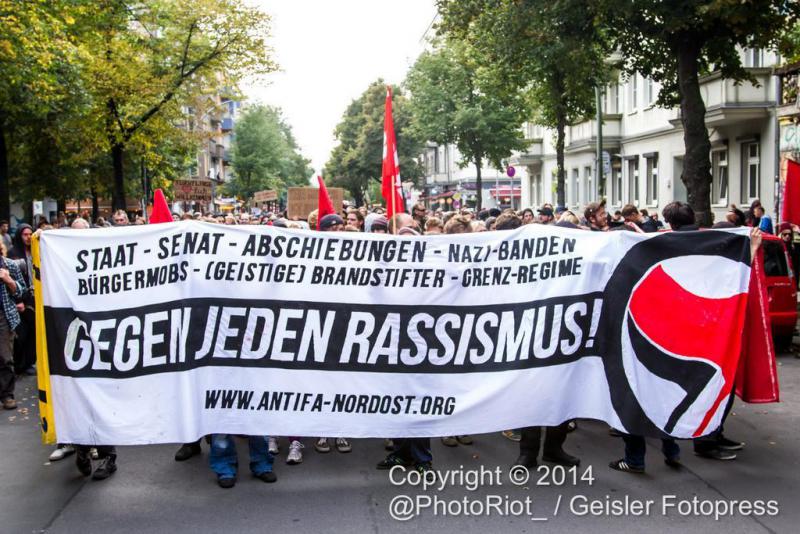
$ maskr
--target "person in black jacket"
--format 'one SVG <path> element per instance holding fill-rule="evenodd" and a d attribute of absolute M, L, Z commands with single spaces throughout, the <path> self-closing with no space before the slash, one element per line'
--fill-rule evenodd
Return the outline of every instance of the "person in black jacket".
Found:
<path fill-rule="evenodd" d="M 26 290 L 18 297 L 17 302 L 23 304 L 20 314 L 21 321 L 16 333 L 14 344 L 14 366 L 16 374 L 35 374 L 35 362 L 36 358 L 35 349 L 36 332 L 35 327 L 35 310 L 33 292 L 32 276 L 33 266 L 31 248 L 31 242 L 33 230 L 29 224 L 20 224 L 17 228 L 13 241 L 13 246 L 8 253 L 9 258 L 17 261 L 20 267 L 25 284 Z"/>

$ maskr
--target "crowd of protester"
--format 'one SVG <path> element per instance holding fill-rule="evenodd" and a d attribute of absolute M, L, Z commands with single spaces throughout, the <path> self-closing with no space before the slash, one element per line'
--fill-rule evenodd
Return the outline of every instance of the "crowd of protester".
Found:
<path fill-rule="evenodd" d="M 421 203 L 415 204 L 409 213 L 398 213 L 388 219 L 383 208 L 350 207 L 345 205 L 340 213 L 326 214 L 320 219 L 315 209 L 306 220 L 292 220 L 284 213 L 231 213 L 211 215 L 190 212 L 172 215 L 174 220 L 190 220 L 229 225 L 261 225 L 308 230 L 362 232 L 411 236 L 513 230 L 528 224 L 550 225 L 589 231 L 626 231 L 649 233 L 664 230 L 684 231 L 697 229 L 693 209 L 684 202 L 671 202 L 660 215 L 628 204 L 611 214 L 603 202 L 593 202 L 578 211 L 545 204 L 537 209 L 527 208 L 520 210 L 494 208 L 477 211 L 468 208 L 451 211 L 431 210 Z M 6 221 L 0 221 L 1 244 L 0 279 L 5 289 L 0 293 L 6 320 L 0 322 L 0 400 L 4 409 L 15 409 L 14 380 L 17 374 L 35 374 L 35 326 L 33 310 L 31 240 L 34 228 L 21 223 L 11 237 Z M 569 433 L 577 428 L 577 421 L 567 421 L 555 427 L 532 427 L 505 431 L 501 435 L 519 443 L 519 456 L 514 463 L 530 468 L 537 467 L 541 451 L 542 461 L 568 466 L 579 466 L 580 460 L 563 449 Z M 49 457 L 54 462 L 76 453 L 76 464 L 81 474 L 101 480 L 116 472 L 116 449 L 112 446 L 91 446 L 59 444 Z M 384 445 L 389 454 L 376 465 L 381 470 L 400 465 L 426 472 L 433 468 L 430 438 L 386 438 Z M 205 438 L 210 447 L 209 462 L 221 487 L 230 488 L 235 484 L 237 475 L 237 455 L 234 436 L 216 434 Z M 36 222 L 37 232 L 57 228 L 86 229 L 145 224 L 145 218 L 140 215 L 132 216 L 121 210 L 113 214 L 110 222 L 101 217 L 92 220 L 87 212 L 68 216 L 62 213 L 51 223 L 44 218 Z M 745 212 L 732 205 L 723 220 L 715 223 L 714 228 L 750 226 L 753 246 L 760 244 L 760 231 L 773 234 L 773 223 L 757 200 Z M 249 436 L 250 468 L 254 475 L 265 482 L 276 482 L 272 461 L 280 452 L 278 437 Z M 724 437 L 721 426 L 717 432 L 694 441 L 694 452 L 705 459 L 732 460 L 745 444 Z M 643 437 L 627 435 L 610 428 L 609 433 L 625 440 L 625 456 L 609 464 L 611 468 L 634 473 L 644 473 L 645 441 Z M 353 450 L 351 440 L 342 437 L 331 439 L 323 436 L 313 439 L 314 450 L 323 455 L 334 450 L 344 454 Z M 800 260 L 800 247 L 794 246 L 794 235 L 800 228 L 783 222 L 777 230 L 787 247 L 794 266 Z M 302 464 L 304 446 L 301 437 L 289 436 L 286 464 Z M 664 439 L 662 448 L 667 466 L 680 469 L 680 448 L 674 440 Z M 201 440 L 181 445 L 175 455 L 175 461 L 184 461 L 202 453 Z M 441 437 L 442 444 L 449 447 L 469 446 L 475 441 L 471 435 Z M 729 413 L 733 400 L 731 396 L 725 414 Z M 92 460 L 99 464 L 93 469 Z"/>

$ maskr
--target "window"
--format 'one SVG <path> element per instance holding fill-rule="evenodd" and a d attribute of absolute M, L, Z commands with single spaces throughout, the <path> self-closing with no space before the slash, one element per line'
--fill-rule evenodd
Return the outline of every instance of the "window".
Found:
<path fill-rule="evenodd" d="M 758 141 L 742 144 L 743 163 L 742 170 L 743 170 L 742 183 L 742 199 L 753 200 L 759 196 L 760 176 L 760 168 L 759 145 Z"/>
<path fill-rule="evenodd" d="M 589 165 L 584 167 L 583 188 L 583 202 L 587 203 L 595 201 L 592 184 L 592 169 Z"/>
<path fill-rule="evenodd" d="M 579 202 L 578 192 L 579 186 L 579 169 L 572 169 L 572 179 L 570 185 L 570 195 L 569 193 L 570 205 L 577 206 Z"/>
<path fill-rule="evenodd" d="M 649 78 L 644 78 L 644 105 L 648 106 L 652 105 L 656 97 L 654 84 L 653 80 Z"/>
<path fill-rule="evenodd" d="M 761 68 L 764 64 L 764 57 L 763 50 L 759 48 L 749 48 L 745 50 L 745 55 L 744 66 L 750 68 Z"/>
<path fill-rule="evenodd" d="M 617 166 L 612 166 L 612 176 L 611 182 L 612 190 L 611 195 L 612 201 L 612 205 L 618 206 L 622 204 L 623 186 L 622 169 Z"/>
<path fill-rule="evenodd" d="M 656 205 L 658 201 L 658 154 L 656 154 L 646 159 L 647 170 L 647 205 Z"/>
<path fill-rule="evenodd" d="M 639 163 L 638 156 L 628 160 L 628 202 L 638 206 L 639 200 Z"/>
<path fill-rule="evenodd" d="M 711 198 L 713 204 L 727 205 L 728 195 L 728 170 L 727 149 L 722 150 L 716 150 L 712 152 L 712 194 Z"/>
<path fill-rule="evenodd" d="M 607 114 L 615 114 L 619 113 L 621 109 L 621 105 L 620 101 L 621 93 L 618 83 L 608 84 L 605 90 L 605 94 L 603 100 L 603 111 Z"/>
<path fill-rule="evenodd" d="M 638 94 L 639 90 L 638 83 L 638 74 L 633 74 L 629 80 L 630 96 L 628 108 L 631 112 L 636 110 L 638 105 Z"/>

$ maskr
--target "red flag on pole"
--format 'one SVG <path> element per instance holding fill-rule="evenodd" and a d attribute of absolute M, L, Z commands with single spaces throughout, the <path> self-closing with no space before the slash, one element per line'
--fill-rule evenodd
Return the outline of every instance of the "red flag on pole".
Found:
<path fill-rule="evenodd" d="M 781 221 L 790 223 L 800 225 L 800 163 L 791 160 L 787 160 L 787 171 L 782 204 Z"/>
<path fill-rule="evenodd" d="M 150 224 L 170 222 L 174 222 L 162 189 L 156 189 L 154 194 L 153 209 L 149 219 Z"/>
<path fill-rule="evenodd" d="M 391 86 L 387 86 L 385 109 L 384 138 L 383 151 L 382 178 L 382 195 L 387 204 L 388 219 L 398 212 L 405 212 L 405 207 L 399 171 L 399 162 L 393 123 L 392 110 L 392 91 Z"/>
<path fill-rule="evenodd" d="M 320 222 L 325 215 L 337 213 L 331 200 L 324 182 L 321 176 L 318 176 L 319 189 L 318 198 L 318 205 L 317 230 L 320 228 Z"/>

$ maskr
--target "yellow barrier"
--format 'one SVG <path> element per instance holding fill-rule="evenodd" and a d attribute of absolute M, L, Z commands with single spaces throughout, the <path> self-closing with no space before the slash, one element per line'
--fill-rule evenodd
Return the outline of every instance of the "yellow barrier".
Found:
<path fill-rule="evenodd" d="M 35 234 L 32 238 L 33 278 L 35 309 L 37 368 L 38 390 L 40 419 L 42 430 L 42 441 L 46 444 L 55 444 L 56 440 L 54 414 L 46 336 L 42 284 L 41 279 L 39 237 Z"/>

